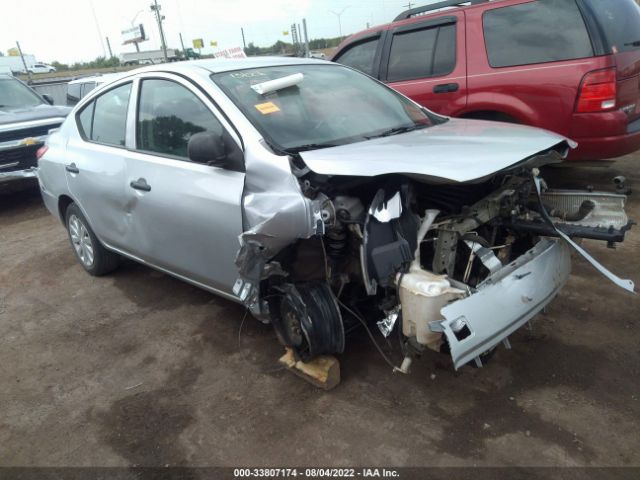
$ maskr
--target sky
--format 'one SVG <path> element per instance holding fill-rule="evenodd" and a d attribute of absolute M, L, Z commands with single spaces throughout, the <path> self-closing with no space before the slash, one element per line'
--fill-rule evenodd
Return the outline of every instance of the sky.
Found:
<path fill-rule="evenodd" d="M 283 31 L 289 31 L 292 23 L 301 23 L 304 17 L 307 21 L 309 38 L 334 37 L 340 35 L 338 16 L 331 12 L 341 13 L 342 34 L 346 35 L 366 28 L 367 24 L 376 25 L 389 22 L 407 6 L 409 0 L 157 0 L 165 17 L 164 26 L 168 48 L 180 48 L 179 32 L 183 36 L 185 47 L 191 46 L 192 39 L 203 38 L 205 46 L 201 53 L 210 53 L 214 50 L 242 46 L 241 27 L 244 27 L 246 43 L 252 42 L 259 46 L 269 46 L 278 40 L 291 41 L 291 36 L 284 36 Z M 121 30 L 130 27 L 133 21 L 144 25 L 149 40 L 140 44 L 141 50 L 160 49 L 158 28 L 150 6 L 153 0 L 0 0 L 0 49 L 5 53 L 19 41 L 24 54 L 34 54 L 37 61 L 70 63 L 90 60 L 109 53 L 104 37 L 109 37 L 113 55 L 135 50 L 133 45 L 122 45 Z M 218 41 L 217 48 L 210 47 L 210 41 Z M 431 3 L 427 0 L 418 4 Z"/>

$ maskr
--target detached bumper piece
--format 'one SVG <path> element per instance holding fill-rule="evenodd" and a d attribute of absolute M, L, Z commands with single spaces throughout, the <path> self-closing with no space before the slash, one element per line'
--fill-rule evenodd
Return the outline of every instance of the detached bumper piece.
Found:
<path fill-rule="evenodd" d="M 456 369 L 472 361 L 481 366 L 480 356 L 503 341 L 508 348 L 508 336 L 524 325 L 550 303 L 569 278 L 571 267 L 570 247 L 565 242 L 552 239 L 543 239 L 530 250 L 511 263 L 495 272 L 482 282 L 472 295 L 447 305 L 440 311 L 446 320 L 431 322 L 430 327 L 433 332 L 443 332 L 447 339 L 454 365 Z"/>

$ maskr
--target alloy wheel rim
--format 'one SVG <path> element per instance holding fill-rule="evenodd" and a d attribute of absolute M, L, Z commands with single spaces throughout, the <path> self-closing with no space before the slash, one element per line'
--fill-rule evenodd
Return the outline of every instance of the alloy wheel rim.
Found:
<path fill-rule="evenodd" d="M 69 222 L 69 231 L 72 243 L 78 257 L 85 267 L 92 267 L 94 260 L 94 248 L 88 230 L 82 221 L 75 215 L 71 215 Z"/>

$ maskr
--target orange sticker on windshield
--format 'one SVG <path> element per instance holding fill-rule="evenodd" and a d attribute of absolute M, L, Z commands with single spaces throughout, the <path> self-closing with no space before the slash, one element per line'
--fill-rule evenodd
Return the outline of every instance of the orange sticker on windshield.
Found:
<path fill-rule="evenodd" d="M 265 102 L 267 103 L 256 104 L 255 107 L 258 111 L 264 115 L 270 114 L 272 113 L 279 112 L 280 110 L 278 106 L 271 102 Z"/>

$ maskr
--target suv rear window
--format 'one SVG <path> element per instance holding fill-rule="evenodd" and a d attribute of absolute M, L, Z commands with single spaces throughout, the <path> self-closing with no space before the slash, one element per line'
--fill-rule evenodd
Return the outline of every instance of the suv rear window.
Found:
<path fill-rule="evenodd" d="M 483 15 L 483 26 L 489 62 L 492 67 L 503 67 L 559 61 L 590 57 L 594 55 L 592 44 L 583 18 L 575 0 L 539 0 L 534 2 L 489 10 Z M 599 0 L 594 0 L 594 3 L 618 3 Z"/>
<path fill-rule="evenodd" d="M 609 48 L 609 53 L 616 53 L 634 50 L 640 48 L 640 6 L 633 0 L 617 0 L 613 1 L 593 0 L 585 0 L 595 15 L 599 24 L 603 30 L 607 44 Z"/>

